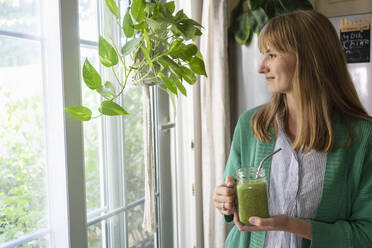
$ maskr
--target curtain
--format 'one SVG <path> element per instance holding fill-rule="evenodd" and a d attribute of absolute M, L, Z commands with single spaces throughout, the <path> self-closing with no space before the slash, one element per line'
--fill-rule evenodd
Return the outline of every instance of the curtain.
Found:
<path fill-rule="evenodd" d="M 143 97 L 142 101 L 143 107 L 143 133 L 144 151 L 145 173 L 145 193 L 144 214 L 143 221 L 142 225 L 144 230 L 150 233 L 154 233 L 157 223 L 156 224 L 155 206 L 155 194 L 154 190 L 153 173 L 154 162 L 153 149 L 152 124 L 151 103 L 151 99 L 149 86 L 145 85 L 141 85 L 142 89 Z"/>
<path fill-rule="evenodd" d="M 227 234 L 227 227 L 222 216 L 214 207 L 212 199 L 214 188 L 223 182 L 223 174 L 231 143 L 230 126 L 230 106 L 228 76 L 228 56 L 227 51 L 228 41 L 228 12 L 229 8 L 227 0 L 198 0 L 184 1 L 178 0 L 177 8 L 182 8 L 190 17 L 200 22 L 204 28 L 202 30 L 203 34 L 198 42 L 200 43 L 200 50 L 203 55 L 208 76 L 207 78 L 203 77 L 191 88 L 192 94 L 188 96 L 194 98 L 191 102 L 181 97 L 178 101 L 177 116 L 176 126 L 178 135 L 178 147 L 183 148 L 177 150 L 178 156 L 186 152 L 189 140 L 181 133 L 190 131 L 189 125 L 193 124 L 191 141 L 193 156 L 187 156 L 186 160 L 178 160 L 178 163 L 184 163 L 177 166 L 189 168 L 192 163 L 194 168 L 188 170 L 193 175 L 195 211 L 182 210 L 182 201 L 177 214 L 190 213 L 195 216 L 178 217 L 182 223 L 177 225 L 179 229 L 189 225 L 187 218 L 194 228 L 188 228 L 195 234 L 190 236 L 196 240 L 196 248 L 222 248 Z M 187 239 L 182 242 L 178 242 L 176 247 L 191 247 Z M 195 160 L 190 164 L 190 157 Z M 190 120 L 190 110 L 193 115 Z M 181 236 L 186 234 L 179 232 Z"/>
<path fill-rule="evenodd" d="M 227 32 L 228 24 L 228 1 L 224 0 L 203 0 L 202 24 L 205 29 L 201 38 L 200 43 L 201 52 L 205 58 L 205 62 L 208 78 L 202 77 L 200 81 L 201 123 L 201 155 L 203 201 L 203 218 L 204 248 L 215 248 L 224 247 L 224 243 L 226 236 L 226 225 L 222 216 L 214 207 L 212 199 L 214 188 L 223 182 L 223 174 L 230 146 L 230 106 L 228 80 L 228 65 L 227 42 L 228 36 Z"/>

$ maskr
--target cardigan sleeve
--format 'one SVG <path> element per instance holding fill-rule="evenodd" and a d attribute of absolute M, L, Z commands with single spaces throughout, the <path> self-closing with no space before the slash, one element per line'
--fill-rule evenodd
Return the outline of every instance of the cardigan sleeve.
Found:
<path fill-rule="evenodd" d="M 353 247 L 357 248 L 362 247 L 372 247 L 372 139 L 369 140 L 364 152 L 365 155 L 361 172 L 361 176 L 357 194 L 354 202 L 352 206 L 352 211 L 349 219 L 345 220 L 339 220 L 333 223 L 327 223 L 314 220 L 310 220 L 312 231 L 312 238 L 310 247 L 315 248 L 325 247 L 330 248 L 346 248 Z"/>

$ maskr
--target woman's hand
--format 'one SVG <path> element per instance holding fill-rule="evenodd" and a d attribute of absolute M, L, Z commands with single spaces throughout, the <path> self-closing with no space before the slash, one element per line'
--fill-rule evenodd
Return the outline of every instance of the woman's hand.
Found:
<path fill-rule="evenodd" d="M 234 214 L 234 222 L 237 227 L 240 231 L 248 231 L 252 232 L 269 231 L 283 231 L 295 234 L 307 239 L 311 240 L 311 225 L 306 221 L 302 219 L 297 218 L 283 215 L 273 216 L 269 218 L 262 218 L 254 216 L 249 219 L 250 223 L 255 226 L 250 226 L 242 224 L 239 219 L 238 213 L 235 209 Z"/>
<path fill-rule="evenodd" d="M 234 179 L 231 175 L 228 175 L 224 184 L 222 184 L 216 187 L 214 191 L 213 199 L 215 207 L 219 210 L 219 212 L 225 215 L 230 215 L 234 213 L 235 207 L 235 200 Z"/>

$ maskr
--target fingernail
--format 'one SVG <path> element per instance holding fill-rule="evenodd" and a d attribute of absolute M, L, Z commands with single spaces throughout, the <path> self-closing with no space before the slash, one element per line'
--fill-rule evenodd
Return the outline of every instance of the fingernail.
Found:
<path fill-rule="evenodd" d="M 257 220 L 256 218 L 252 217 L 250 219 L 249 217 L 249 222 L 252 224 L 256 224 Z"/>
<path fill-rule="evenodd" d="M 233 184 L 229 181 L 227 184 L 227 186 L 231 186 Z"/>

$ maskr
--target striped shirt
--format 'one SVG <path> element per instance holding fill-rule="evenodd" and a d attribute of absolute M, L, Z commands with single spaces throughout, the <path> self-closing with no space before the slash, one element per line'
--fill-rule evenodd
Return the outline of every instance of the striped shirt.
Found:
<path fill-rule="evenodd" d="M 273 156 L 270 173 L 270 179 L 268 193 L 268 198 L 269 212 L 271 216 L 278 215 L 286 215 L 306 219 L 315 217 L 322 193 L 323 181 L 326 164 L 326 153 L 317 152 L 313 150 L 306 154 L 300 152 L 296 153 L 291 147 L 291 142 L 282 129 L 275 143 L 275 150 L 282 147 L 282 151 Z M 268 231 L 266 235 L 265 244 L 264 248 L 300 248 L 302 240 L 301 236 L 281 231 Z"/>

